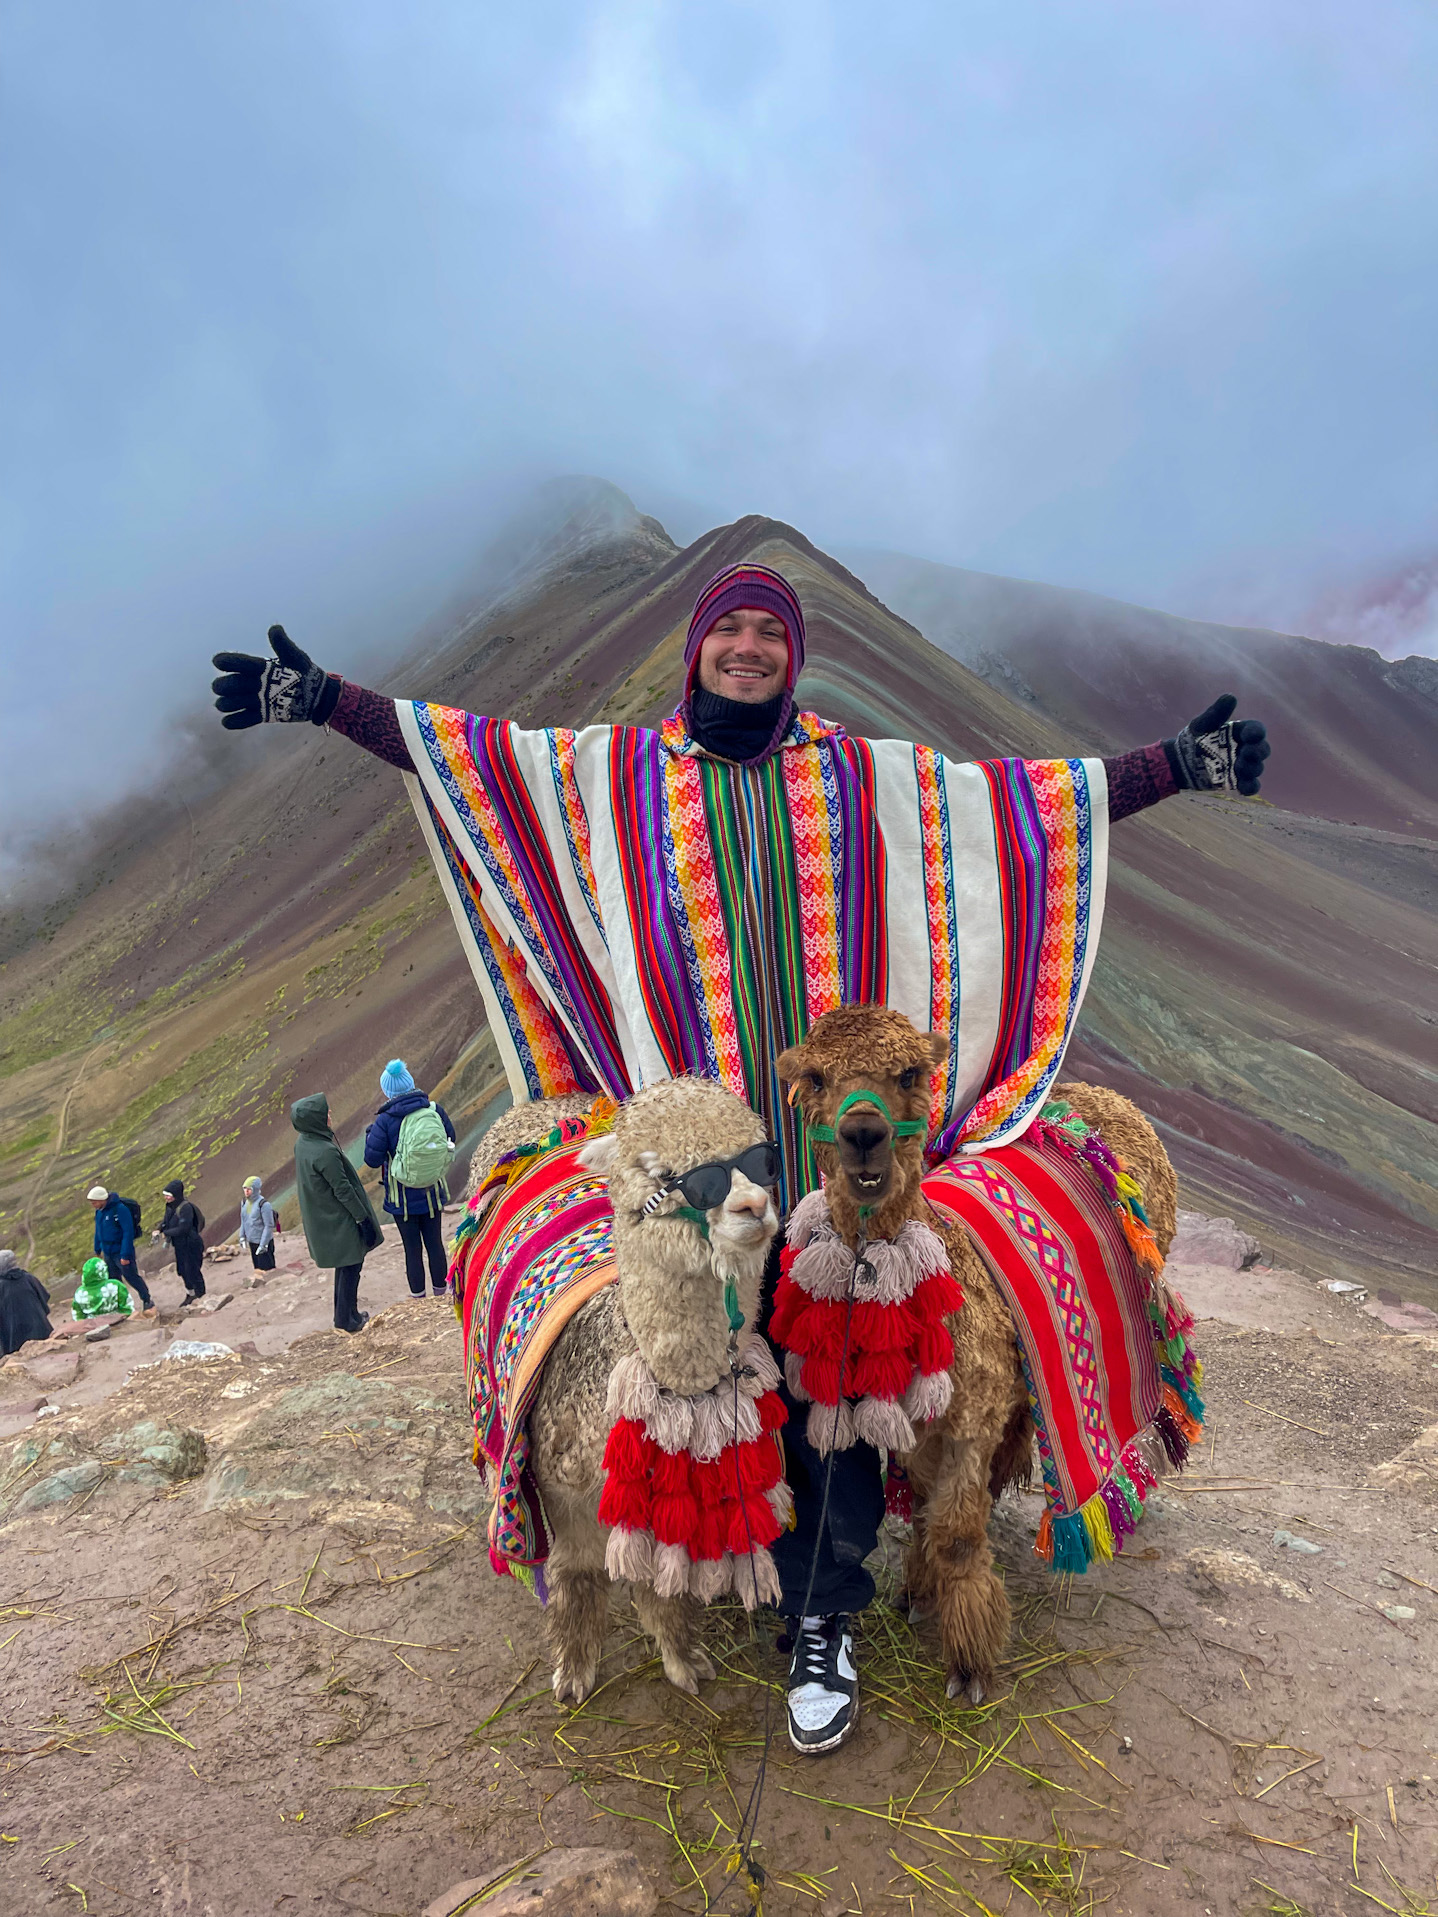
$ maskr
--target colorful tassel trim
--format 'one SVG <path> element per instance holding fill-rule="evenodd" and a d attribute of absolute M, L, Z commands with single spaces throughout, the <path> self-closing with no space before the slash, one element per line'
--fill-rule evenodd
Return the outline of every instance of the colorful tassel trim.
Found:
<path fill-rule="evenodd" d="M 1034 1127 L 1067 1159 L 1084 1162 L 1104 1191 L 1117 1216 L 1139 1269 L 1157 1278 L 1164 1268 L 1164 1260 L 1147 1220 L 1141 1187 L 1122 1160 L 1065 1100 L 1053 1100 L 1043 1106 Z"/>
<path fill-rule="evenodd" d="M 1133 1438 L 1120 1455 L 1119 1464 L 1104 1483 L 1076 1512 L 1057 1516 L 1045 1509 L 1039 1525 L 1033 1553 L 1056 1572 L 1084 1573 L 1092 1562 L 1109 1562 L 1123 1549 L 1125 1540 L 1135 1532 L 1149 1492 L 1168 1470 L 1181 1470 L 1202 1430 L 1203 1404 L 1186 1380 L 1171 1367 L 1164 1367 L 1163 1401 L 1149 1429 Z"/>
<path fill-rule="evenodd" d="M 562 1119 L 542 1140 L 516 1147 L 499 1158 L 478 1191 L 472 1197 L 450 1243 L 448 1286 L 456 1317 L 463 1323 L 465 1263 L 464 1246 L 477 1235 L 494 1200 L 530 1168 L 533 1161 L 547 1152 L 612 1131 L 619 1105 L 606 1094 L 599 1094 L 584 1113 Z"/>
<path fill-rule="evenodd" d="M 706 1604 L 734 1590 L 746 1607 L 778 1601 L 781 1586 L 768 1548 L 791 1523 L 794 1501 L 784 1477 L 784 1450 L 779 1434 L 788 1414 L 776 1388 L 780 1377 L 765 1342 L 751 1333 L 740 1348 L 739 1380 L 687 1398 L 660 1389 L 638 1352 L 619 1362 L 610 1377 L 608 1407 L 613 1419 L 606 1443 L 599 1520 L 608 1531 L 605 1563 L 611 1578 L 651 1584 L 660 1597 L 692 1596 Z"/>
<path fill-rule="evenodd" d="M 808 1194 L 791 1214 L 769 1330 L 771 1339 L 783 1349 L 791 1393 L 809 1406 L 807 1440 L 823 1455 L 863 1440 L 891 1453 L 912 1452 L 917 1441 L 915 1427 L 943 1414 L 952 1393 L 953 1340 L 945 1320 L 963 1308 L 963 1295 L 940 1237 L 916 1219 L 905 1222 L 893 1239 L 866 1245 L 863 1268 L 833 1227 L 823 1190 Z"/>

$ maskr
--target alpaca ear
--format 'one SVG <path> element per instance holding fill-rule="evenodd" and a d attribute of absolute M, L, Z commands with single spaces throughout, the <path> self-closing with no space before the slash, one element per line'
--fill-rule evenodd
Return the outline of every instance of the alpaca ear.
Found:
<path fill-rule="evenodd" d="M 949 1054 L 950 1042 L 948 1034 L 935 1030 L 925 1035 L 930 1052 L 933 1069 L 942 1064 Z"/>
<path fill-rule="evenodd" d="M 613 1134 L 609 1133 L 591 1139 L 578 1153 L 578 1162 L 587 1169 L 606 1177 L 611 1176 L 617 1163 L 618 1153 L 617 1144 Z"/>
<path fill-rule="evenodd" d="M 775 1062 L 775 1072 L 782 1083 L 793 1083 L 804 1075 L 803 1048 L 799 1046 L 793 1046 L 781 1053 Z"/>

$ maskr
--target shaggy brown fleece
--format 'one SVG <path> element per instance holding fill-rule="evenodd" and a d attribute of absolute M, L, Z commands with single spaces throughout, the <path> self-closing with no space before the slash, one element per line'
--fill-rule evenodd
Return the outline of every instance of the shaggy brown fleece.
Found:
<path fill-rule="evenodd" d="M 939 1229 L 967 1303 L 948 1323 L 954 1340 L 953 1395 L 946 1413 L 921 1430 L 918 1445 L 906 1462 L 915 1498 L 913 1538 L 907 1557 L 907 1584 L 915 1611 L 934 1614 L 950 1670 L 949 1693 L 981 1701 L 1005 1648 L 1009 1626 L 1008 1600 L 994 1570 L 986 1530 L 994 1496 L 1031 1475 L 1033 1428 L 1011 1315 L 981 1256 L 963 1228 L 937 1216 L 921 1195 L 922 1151 L 920 1139 L 895 1138 L 890 1182 L 876 1211 L 865 1217 L 836 1145 L 816 1145 L 835 1226 L 852 1246 L 862 1231 L 872 1238 L 890 1238 L 910 1216 Z M 936 1034 L 920 1033 L 904 1015 L 886 1007 L 844 1007 L 817 1020 L 804 1043 L 781 1054 L 776 1067 L 807 1123 L 833 1126 L 841 1101 L 854 1090 L 876 1092 L 895 1120 L 927 1117 L 931 1074 L 944 1049 Z M 1070 1080 L 1055 1091 L 1123 1158 L 1141 1185 L 1155 1238 L 1165 1253 L 1175 1230 L 1176 1179 L 1154 1130 L 1128 1099 L 1108 1089 Z"/>

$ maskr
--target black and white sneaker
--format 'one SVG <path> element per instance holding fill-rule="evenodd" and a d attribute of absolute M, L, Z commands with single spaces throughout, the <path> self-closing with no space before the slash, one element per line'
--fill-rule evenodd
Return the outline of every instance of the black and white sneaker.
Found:
<path fill-rule="evenodd" d="M 793 1748 L 804 1754 L 821 1754 L 837 1748 L 851 1732 L 858 1716 L 858 1686 L 850 1619 L 845 1613 L 786 1620 L 792 1648 L 787 1697 L 788 1734 Z"/>

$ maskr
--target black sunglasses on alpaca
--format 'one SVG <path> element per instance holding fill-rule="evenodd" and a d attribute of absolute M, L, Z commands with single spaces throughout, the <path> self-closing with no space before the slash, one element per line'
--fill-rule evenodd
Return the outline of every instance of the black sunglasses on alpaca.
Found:
<path fill-rule="evenodd" d="M 677 1189 L 694 1210 L 706 1213 L 722 1203 L 730 1190 L 733 1173 L 737 1171 L 752 1183 L 767 1188 L 777 1184 L 780 1164 L 778 1147 L 766 1141 L 753 1146 L 730 1160 L 706 1162 L 670 1179 L 646 1201 L 641 1210 L 641 1216 L 651 1217 L 667 1197 Z"/>

